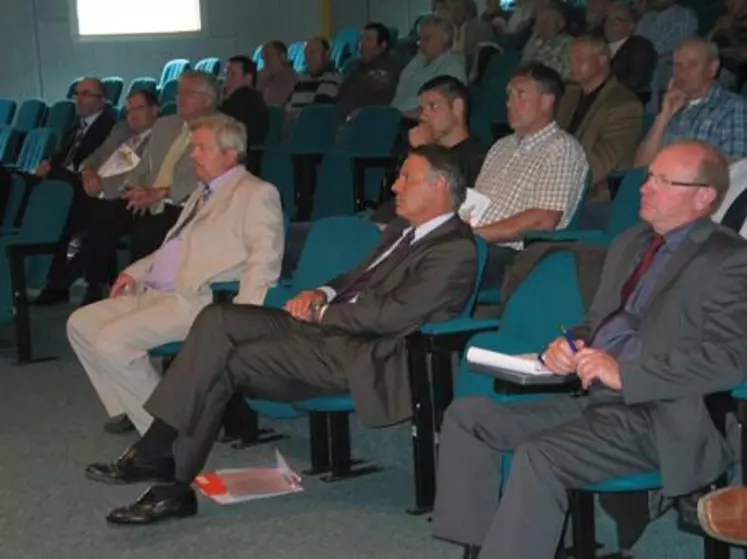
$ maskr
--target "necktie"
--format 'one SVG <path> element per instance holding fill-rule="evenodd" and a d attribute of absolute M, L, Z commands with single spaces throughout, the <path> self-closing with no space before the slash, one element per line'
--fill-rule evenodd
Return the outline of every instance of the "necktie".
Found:
<path fill-rule="evenodd" d="M 176 226 L 164 241 L 164 244 L 179 236 L 182 232 L 195 218 L 200 210 L 210 197 L 211 193 L 208 184 L 202 184 L 202 195 L 198 202 L 193 205 L 189 213 L 178 226 Z"/>
<path fill-rule="evenodd" d="M 360 274 L 338 294 L 333 298 L 333 303 L 347 303 L 353 301 L 364 289 L 381 263 L 401 254 L 409 248 L 414 239 L 415 229 L 411 228 L 404 236 L 399 238 L 399 242 L 391 252 Z"/>
<path fill-rule="evenodd" d="M 738 233 L 741 229 L 747 216 L 747 188 L 745 188 L 733 201 L 725 213 L 720 223 Z"/>
<path fill-rule="evenodd" d="M 75 156 L 77 152 L 78 148 L 87 128 L 86 121 L 82 119 L 80 119 L 76 128 L 75 134 L 69 146 L 67 153 L 63 162 L 63 167 L 68 167 L 73 165 Z"/>
<path fill-rule="evenodd" d="M 174 167 L 188 146 L 190 138 L 190 133 L 189 128 L 185 123 L 179 135 L 175 138 L 162 162 L 152 186 L 155 188 L 164 187 L 168 187 L 172 186 Z"/>
<path fill-rule="evenodd" d="M 654 234 L 649 241 L 648 245 L 635 268 L 624 284 L 621 291 L 621 301 L 620 308 L 622 309 L 633 292 L 641 279 L 648 270 L 653 262 L 655 255 L 664 243 L 664 239 L 662 235 Z"/>

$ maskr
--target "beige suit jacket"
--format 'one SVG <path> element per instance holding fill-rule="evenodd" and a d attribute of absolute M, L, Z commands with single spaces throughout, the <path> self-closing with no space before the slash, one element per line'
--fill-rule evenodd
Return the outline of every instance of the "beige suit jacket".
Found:
<path fill-rule="evenodd" d="M 584 117 L 574 135 L 584 149 L 593 175 L 593 184 L 599 183 L 611 171 L 629 169 L 632 165 L 637 146 L 641 138 L 643 119 L 643 106 L 636 96 L 617 81 L 614 77 L 610 77 L 599 93 Z M 567 131 L 581 96 L 581 90 L 577 87 L 569 87 L 562 99 L 557 112 L 557 121 L 559 126 Z"/>
<path fill-rule="evenodd" d="M 235 177 L 219 189 L 204 205 L 182 234 L 184 238 L 177 279 L 176 291 L 185 298 L 199 304 L 207 304 L 211 299 L 210 283 L 221 281 L 240 281 L 240 290 L 234 303 L 263 305 L 266 291 L 274 286 L 279 276 L 284 247 L 284 229 L 280 198 L 275 186 L 261 180 L 244 169 L 237 169 Z M 132 277 L 141 285 L 153 263 L 156 252 L 130 265 L 124 272 Z M 197 189 L 188 199 L 172 231 L 179 227 L 202 197 L 201 189 Z"/>

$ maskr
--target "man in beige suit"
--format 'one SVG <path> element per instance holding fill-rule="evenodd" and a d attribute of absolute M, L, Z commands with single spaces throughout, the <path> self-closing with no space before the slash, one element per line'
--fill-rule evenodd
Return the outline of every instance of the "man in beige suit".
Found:
<path fill-rule="evenodd" d="M 147 354 L 149 349 L 165 343 L 183 340 L 200 310 L 211 301 L 210 282 L 241 280 L 237 303 L 261 305 L 268 290 L 279 277 L 284 241 L 282 212 L 276 188 L 249 173 L 240 164 L 246 150 L 246 132 L 243 125 L 225 115 L 214 115 L 191 124 L 191 156 L 200 184 L 186 202 L 177 221 L 158 250 L 128 267 L 119 277 L 112 288 L 110 298 L 80 309 L 70 316 L 67 327 L 69 340 L 112 420 L 107 425 L 107 432 L 122 432 L 127 430 L 129 420 L 142 434 L 148 427 L 152 419 L 142 406 L 160 379 Z"/>
<path fill-rule="evenodd" d="M 610 50 L 603 38 L 583 36 L 574 40 L 570 48 L 570 69 L 574 85 L 568 88 L 558 107 L 557 120 L 559 126 L 575 137 L 583 147 L 593 176 L 592 198 L 599 201 L 608 199 L 609 193 L 606 186 L 606 177 L 611 171 L 630 168 L 641 136 L 643 116 L 643 106 L 636 96 L 617 81 L 610 71 Z"/>

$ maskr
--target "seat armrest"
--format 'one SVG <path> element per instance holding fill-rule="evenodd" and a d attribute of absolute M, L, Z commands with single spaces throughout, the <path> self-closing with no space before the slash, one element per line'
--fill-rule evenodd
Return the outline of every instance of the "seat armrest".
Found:
<path fill-rule="evenodd" d="M 541 232 L 543 231 L 528 232 L 524 237 L 524 245 L 525 247 L 534 242 L 574 242 L 594 245 L 597 246 L 607 246 L 610 241 L 609 235 L 605 232 L 600 230 L 563 230 L 561 231 L 553 231 Z"/>

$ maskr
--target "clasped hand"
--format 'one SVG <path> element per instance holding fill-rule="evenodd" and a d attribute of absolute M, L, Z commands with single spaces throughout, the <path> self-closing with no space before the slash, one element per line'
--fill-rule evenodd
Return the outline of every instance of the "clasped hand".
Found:
<path fill-rule="evenodd" d="M 575 340 L 574 342 L 578 351 L 574 354 L 564 336 L 553 341 L 544 353 L 543 358 L 545 364 L 548 369 L 557 374 L 577 374 L 581 382 L 582 388 L 587 389 L 596 379 L 612 390 L 621 390 L 620 363 L 606 352 L 598 349 L 587 348 L 583 340 Z"/>

